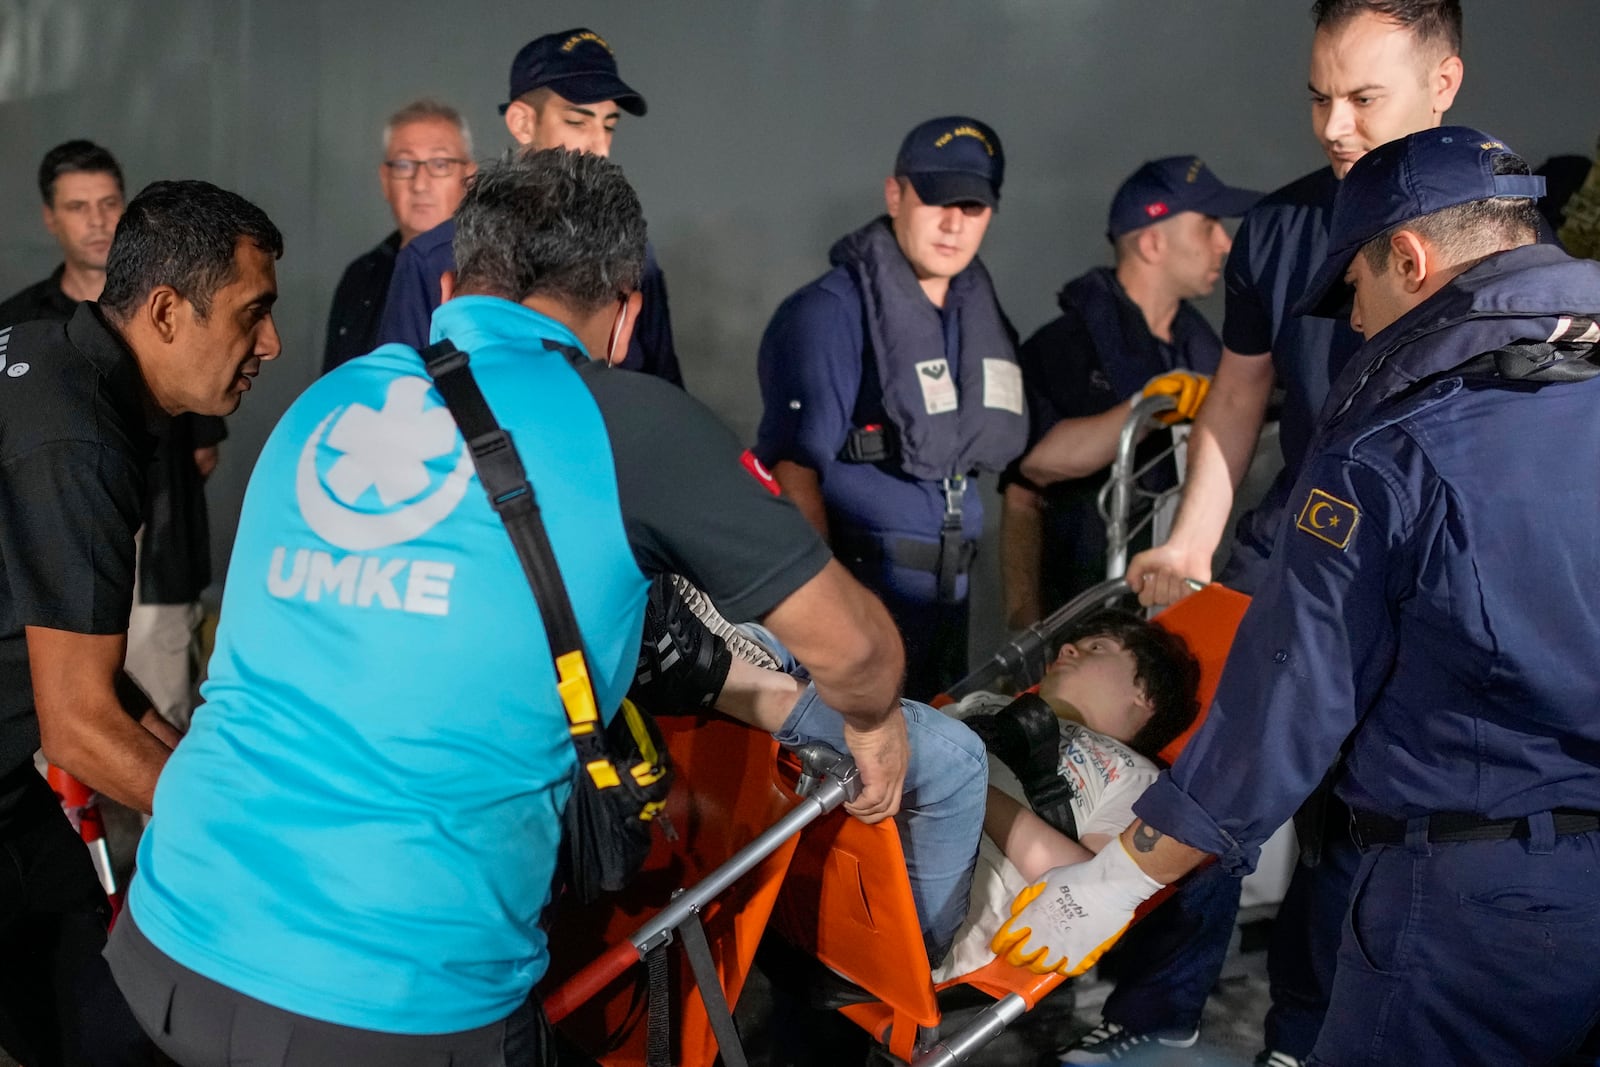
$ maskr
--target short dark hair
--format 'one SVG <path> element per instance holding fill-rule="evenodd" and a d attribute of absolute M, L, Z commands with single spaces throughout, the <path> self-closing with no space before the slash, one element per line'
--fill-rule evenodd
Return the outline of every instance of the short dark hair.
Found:
<path fill-rule="evenodd" d="M 156 286 L 170 286 L 191 303 L 201 318 L 208 314 L 212 296 L 236 277 L 236 248 L 239 240 L 248 240 L 275 259 L 283 254 L 282 234 L 260 208 L 237 194 L 200 180 L 152 182 L 129 202 L 115 232 L 107 260 L 105 285 L 99 303 L 114 318 L 127 319 Z"/>
<path fill-rule="evenodd" d="M 1160 751 L 1189 728 L 1200 711 L 1197 696 L 1200 679 L 1200 665 L 1182 637 L 1129 611 L 1106 609 L 1088 616 L 1069 628 L 1062 643 L 1103 635 L 1115 639 L 1135 657 L 1135 680 L 1154 710 L 1150 719 L 1128 743 L 1131 749 L 1155 761 Z"/>
<path fill-rule="evenodd" d="M 47 152 L 40 165 L 38 175 L 39 190 L 44 204 L 53 207 L 55 182 L 60 175 L 70 173 L 107 173 L 115 179 L 119 192 L 125 192 L 122 172 L 116 160 L 108 150 L 88 140 L 74 139 L 56 146 Z"/>
<path fill-rule="evenodd" d="M 1373 272 L 1382 272 L 1388 268 L 1391 254 L 1391 239 L 1398 231 L 1407 230 L 1422 236 L 1439 249 L 1450 264 L 1459 264 L 1512 248 L 1534 243 L 1538 240 L 1541 218 L 1537 200 L 1526 197 L 1495 197 L 1456 205 L 1392 226 L 1362 246 L 1361 252 Z M 1494 156 L 1491 163 L 1494 174 L 1531 174 L 1525 159 L 1508 152 Z"/>
<path fill-rule="evenodd" d="M 1447 56 L 1459 56 L 1461 52 L 1463 19 L 1460 0 L 1315 0 L 1311 12 L 1317 30 L 1333 29 L 1362 14 L 1371 14 L 1398 24 L 1410 30 L 1419 46 L 1433 45 L 1444 49 Z"/>
<path fill-rule="evenodd" d="M 454 253 L 459 289 L 487 292 L 520 302 L 530 295 L 548 295 L 582 313 L 590 313 L 638 288 L 644 260 L 646 228 L 639 200 L 618 166 L 599 156 L 560 149 L 514 154 L 478 171 L 455 215 Z"/>

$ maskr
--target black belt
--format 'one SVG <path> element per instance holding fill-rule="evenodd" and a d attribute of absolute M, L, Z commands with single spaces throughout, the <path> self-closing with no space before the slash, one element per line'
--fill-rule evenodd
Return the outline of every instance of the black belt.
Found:
<path fill-rule="evenodd" d="M 893 537 L 879 538 L 855 531 L 839 530 L 833 534 L 834 550 L 842 557 L 854 557 L 864 562 L 877 562 L 885 559 L 900 567 L 934 574 L 941 577 L 940 598 L 946 601 L 954 601 L 954 577 L 968 572 L 977 553 L 978 543 L 974 541 L 952 541 L 947 537 L 936 543 Z"/>
<path fill-rule="evenodd" d="M 1428 816 L 1427 839 L 1429 843 L 1453 843 L 1526 839 L 1531 835 L 1528 817 L 1490 819 L 1470 813 L 1436 813 Z M 1351 834 L 1359 847 L 1366 848 L 1382 845 L 1398 845 L 1406 841 L 1409 820 L 1368 813 L 1351 811 Z M 1559 809 L 1551 812 L 1557 837 L 1600 831 L 1600 813 Z"/>

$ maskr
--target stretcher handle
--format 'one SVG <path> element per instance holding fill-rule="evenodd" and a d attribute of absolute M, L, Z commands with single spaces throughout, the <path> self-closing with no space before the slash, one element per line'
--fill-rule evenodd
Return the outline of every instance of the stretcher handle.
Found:
<path fill-rule="evenodd" d="M 1177 407 L 1175 398 L 1166 393 L 1139 398 L 1120 430 L 1117 450 L 1109 478 L 1098 499 L 1099 508 L 1107 527 L 1107 577 L 1120 575 L 1126 571 L 1127 547 L 1135 531 L 1130 529 L 1129 520 L 1133 499 L 1137 492 L 1136 480 L 1147 470 L 1172 452 L 1170 447 L 1139 470 L 1133 470 L 1141 431 L 1147 421 Z"/>
<path fill-rule="evenodd" d="M 716 897 L 809 824 L 859 795 L 861 784 L 854 760 L 816 741 L 797 748 L 803 769 L 818 779 L 807 795 L 788 813 L 692 887 L 678 893 L 666 907 L 623 942 L 608 949 L 551 993 L 544 1003 L 547 1018 L 555 1024 L 640 961 L 657 945 L 670 943 L 678 926 L 694 918 Z"/>
<path fill-rule="evenodd" d="M 989 688 L 999 677 L 1023 678 L 1029 664 L 1047 649 L 1066 626 L 1091 612 L 1107 606 L 1132 592 L 1126 580 L 1121 577 L 1105 581 L 1089 588 L 1044 618 L 1021 631 L 1000 648 L 987 662 L 953 685 L 946 694 L 957 701 L 974 692 Z"/>
<path fill-rule="evenodd" d="M 910 1067 L 950 1067 L 965 1062 L 970 1055 L 983 1047 L 1005 1030 L 1007 1026 L 1026 1012 L 1028 1003 L 1017 993 L 1009 993 L 995 1003 L 986 1007 L 963 1028 L 913 1060 Z"/>

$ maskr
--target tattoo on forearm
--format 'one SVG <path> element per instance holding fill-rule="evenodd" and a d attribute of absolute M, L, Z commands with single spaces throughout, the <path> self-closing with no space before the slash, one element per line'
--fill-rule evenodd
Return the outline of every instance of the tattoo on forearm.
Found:
<path fill-rule="evenodd" d="M 1163 835 L 1160 831 L 1140 821 L 1135 826 L 1133 832 L 1133 845 L 1136 851 L 1143 853 L 1151 853 Z"/>

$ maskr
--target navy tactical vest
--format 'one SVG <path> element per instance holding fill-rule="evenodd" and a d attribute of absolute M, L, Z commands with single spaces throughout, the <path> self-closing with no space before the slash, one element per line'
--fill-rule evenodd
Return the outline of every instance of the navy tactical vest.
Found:
<path fill-rule="evenodd" d="M 951 281 L 946 305 L 959 312 L 959 353 L 952 390 L 941 313 L 927 297 L 895 239 L 887 217 L 882 217 L 838 241 L 829 253 L 832 264 L 846 266 L 861 293 L 869 343 L 867 357 L 877 370 L 863 367 L 863 397 L 875 373 L 883 412 L 896 431 L 898 450 L 890 462 L 915 479 L 936 481 L 981 470 L 1000 471 L 1026 447 L 1028 431 L 1020 369 L 1012 335 L 1005 321 L 987 271 L 977 259 Z"/>

